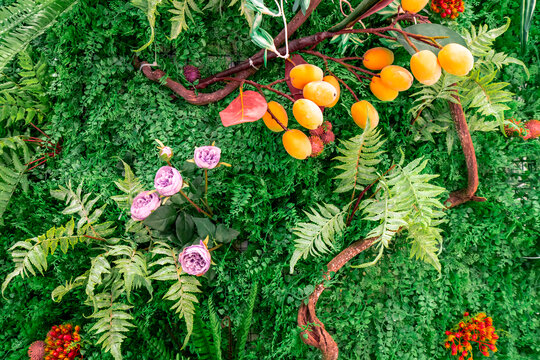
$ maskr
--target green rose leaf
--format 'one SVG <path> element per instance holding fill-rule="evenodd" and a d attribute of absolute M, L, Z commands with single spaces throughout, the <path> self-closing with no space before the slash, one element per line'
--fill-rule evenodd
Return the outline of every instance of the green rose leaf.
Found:
<path fill-rule="evenodd" d="M 193 221 L 196 226 L 198 236 L 203 239 L 209 236 L 210 238 L 214 238 L 215 237 L 216 227 L 211 221 L 210 219 L 206 218 L 195 218 L 194 216 Z"/>
<path fill-rule="evenodd" d="M 467 47 L 467 44 L 461 35 L 447 27 L 439 24 L 417 24 L 408 27 L 402 30 L 410 33 L 434 37 L 445 36 L 448 38 L 441 39 L 437 39 L 438 43 L 443 46 L 453 42 Z M 437 56 L 439 49 L 418 40 L 410 38 L 411 42 L 417 47 L 419 51 L 426 50 L 432 51 Z M 397 41 L 412 55 L 417 52 L 408 44 L 403 35 L 397 33 Z"/>
<path fill-rule="evenodd" d="M 240 233 L 240 232 L 234 229 L 226 227 L 226 226 L 222 224 L 218 224 L 216 230 L 215 237 L 215 241 L 218 243 L 229 243 L 237 238 Z"/>
<path fill-rule="evenodd" d="M 195 224 L 191 215 L 184 213 L 180 213 L 176 219 L 175 225 L 176 233 L 177 238 L 181 241 L 182 244 L 186 243 L 191 242 L 195 234 L 194 232 L 195 228 Z"/>
<path fill-rule="evenodd" d="M 159 231 L 164 232 L 169 229 L 172 224 L 174 223 L 177 216 L 175 206 L 161 206 L 150 214 L 143 222 L 143 224 L 151 228 Z"/>

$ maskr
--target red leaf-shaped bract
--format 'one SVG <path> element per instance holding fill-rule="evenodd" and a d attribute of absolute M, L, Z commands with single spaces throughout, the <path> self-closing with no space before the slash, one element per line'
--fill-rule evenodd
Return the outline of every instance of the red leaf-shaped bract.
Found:
<path fill-rule="evenodd" d="M 267 103 L 264 97 L 260 93 L 253 91 L 241 91 L 241 94 L 235 99 L 223 110 L 219 113 L 222 122 L 225 127 L 246 122 L 253 122 L 261 119 L 267 110 Z"/>

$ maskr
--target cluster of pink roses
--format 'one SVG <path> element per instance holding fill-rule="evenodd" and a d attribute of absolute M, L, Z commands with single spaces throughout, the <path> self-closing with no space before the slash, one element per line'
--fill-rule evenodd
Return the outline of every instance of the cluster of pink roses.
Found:
<path fill-rule="evenodd" d="M 131 208 L 131 216 L 134 221 L 142 221 L 148 217 L 151 213 L 161 206 L 161 197 L 170 197 L 181 191 L 184 181 L 179 171 L 170 165 L 170 160 L 173 154 L 172 149 L 163 145 L 158 141 L 161 145 L 159 154 L 161 158 L 169 164 L 169 166 L 163 166 L 157 172 L 154 179 L 154 186 L 155 190 L 140 192 L 134 199 Z M 200 276 L 207 272 L 211 263 L 211 256 L 204 242 L 200 241 L 200 245 L 193 245 L 185 248 L 179 256 L 179 261 L 181 264 L 183 271 L 191 275 L 195 275 Z M 195 149 L 193 160 L 198 167 L 204 169 L 212 169 L 220 164 L 221 149 L 215 146 L 203 146 Z"/>
<path fill-rule="evenodd" d="M 171 166 L 163 166 L 157 172 L 154 181 L 155 190 L 148 191 L 144 191 L 138 194 L 133 201 L 131 208 L 131 216 L 134 221 L 142 221 L 147 217 L 161 205 L 161 200 L 159 195 L 166 197 L 172 196 L 180 191 L 183 185 L 183 179 L 179 171 Z M 203 146 L 195 149 L 194 156 L 194 161 L 197 166 L 203 169 L 214 169 L 220 162 L 221 149 L 215 146 Z M 173 153 L 170 148 L 165 146 L 160 149 L 160 155 L 164 160 L 169 161 Z"/>

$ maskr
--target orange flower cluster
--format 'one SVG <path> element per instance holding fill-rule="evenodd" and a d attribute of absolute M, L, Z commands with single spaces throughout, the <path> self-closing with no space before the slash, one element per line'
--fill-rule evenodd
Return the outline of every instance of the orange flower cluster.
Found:
<path fill-rule="evenodd" d="M 499 338 L 495 331 L 491 317 L 487 317 L 485 313 L 480 313 L 473 317 L 466 311 L 464 314 L 464 320 L 459 323 L 452 331 L 446 331 L 447 338 L 445 343 L 445 347 L 451 350 L 452 355 L 459 355 L 459 360 L 465 360 L 468 355 L 467 360 L 473 360 L 472 347 L 473 342 L 477 343 L 479 351 L 486 357 L 490 357 L 490 349 L 493 353 L 497 351 L 496 343 Z"/>
<path fill-rule="evenodd" d="M 48 334 L 45 343 L 46 344 L 45 351 L 45 360 L 50 360 L 65 359 L 69 360 L 74 359 L 82 359 L 80 352 L 80 337 L 79 333 L 80 327 L 75 325 L 74 329 L 71 324 L 64 324 L 66 325 L 53 326 L 51 330 Z"/>
<path fill-rule="evenodd" d="M 450 17 L 450 19 L 454 19 L 464 12 L 464 4 L 463 0 L 432 0 L 431 5 L 431 9 L 435 12 L 440 14 L 442 18 Z"/>

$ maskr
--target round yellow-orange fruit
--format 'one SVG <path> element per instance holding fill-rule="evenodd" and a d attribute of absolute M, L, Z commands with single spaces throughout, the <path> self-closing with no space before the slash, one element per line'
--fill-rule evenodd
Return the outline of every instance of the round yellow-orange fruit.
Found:
<path fill-rule="evenodd" d="M 423 50 L 416 53 L 411 57 L 410 66 L 412 73 L 417 80 L 421 83 L 425 85 L 432 85 L 436 83 L 439 79 L 441 75 L 441 67 L 438 62 L 437 56 L 432 52 L 428 50 Z"/>
<path fill-rule="evenodd" d="M 288 116 L 286 111 L 281 104 L 271 100 L 268 104 L 268 108 L 277 119 L 286 127 L 288 124 Z M 276 132 L 280 132 L 284 130 L 273 118 L 268 111 L 263 115 L 263 120 L 266 126 L 272 131 Z"/>
<path fill-rule="evenodd" d="M 402 8 L 406 11 L 410 12 L 411 13 L 416 13 L 423 9 L 427 4 L 430 0 L 402 0 L 401 3 Z"/>
<path fill-rule="evenodd" d="M 296 129 L 292 129 L 287 131 L 283 135 L 282 140 L 285 149 L 289 155 L 297 159 L 304 159 L 311 155 L 312 147 L 310 142 L 308 136 L 301 131 Z"/>
<path fill-rule="evenodd" d="M 398 95 L 398 91 L 395 90 L 386 86 L 379 77 L 374 76 L 370 84 L 370 89 L 377 98 L 382 101 L 391 101 L 395 99 Z"/>
<path fill-rule="evenodd" d="M 464 76 L 468 74 L 473 67 L 474 63 L 474 59 L 470 51 L 465 47 L 459 44 L 455 43 L 451 43 L 446 45 L 439 51 L 438 56 L 438 60 L 441 67 L 446 71 L 451 74 L 459 76 Z"/>
<path fill-rule="evenodd" d="M 394 60 L 394 55 L 392 51 L 388 49 L 381 47 L 377 47 L 367 50 L 363 57 L 363 64 L 367 69 L 374 70 L 380 70 L 387 66 L 392 64 Z"/>
<path fill-rule="evenodd" d="M 406 69 L 400 66 L 394 65 L 389 65 L 382 69 L 380 76 L 383 83 L 388 87 L 397 91 L 403 91 L 408 90 L 411 86 L 414 79 L 411 73 Z"/>
<path fill-rule="evenodd" d="M 292 68 L 289 75 L 291 82 L 294 87 L 298 89 L 303 89 L 305 85 L 311 82 L 316 81 L 321 81 L 324 75 L 322 69 L 314 65 L 310 64 L 301 64 Z"/>
<path fill-rule="evenodd" d="M 337 95 L 334 101 L 328 105 L 326 105 L 326 107 L 331 108 L 335 106 L 339 100 L 340 96 L 340 85 L 338 80 L 333 76 L 326 76 L 323 78 L 323 82 L 324 81 L 331 84 L 336 89 Z"/>
<path fill-rule="evenodd" d="M 303 89 L 303 97 L 312 101 L 319 106 L 326 106 L 330 104 L 334 101 L 337 96 L 337 92 L 334 86 L 328 82 L 322 81 L 314 81 L 307 84 Z"/>
<path fill-rule="evenodd" d="M 323 122 L 323 114 L 319 106 L 312 101 L 308 99 L 298 99 L 293 105 L 293 114 L 298 123 L 304 127 L 311 130 L 315 129 L 320 126 Z"/>
<path fill-rule="evenodd" d="M 365 100 L 361 100 L 361 101 L 354 103 L 351 108 L 351 114 L 356 124 L 363 129 L 365 129 L 367 122 L 369 116 L 369 120 L 371 129 L 375 128 L 378 124 L 379 120 L 379 116 L 377 111 L 372 104 Z"/>

